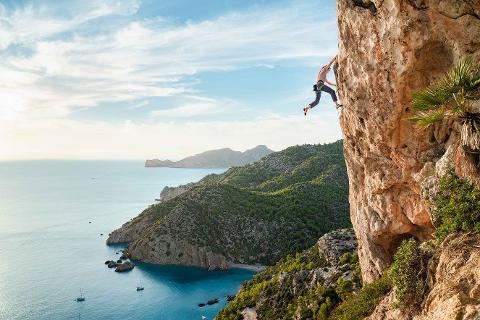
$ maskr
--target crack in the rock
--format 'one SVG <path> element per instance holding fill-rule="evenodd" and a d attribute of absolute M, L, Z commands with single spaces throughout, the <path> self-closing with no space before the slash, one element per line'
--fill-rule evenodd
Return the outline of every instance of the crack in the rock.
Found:
<path fill-rule="evenodd" d="M 478 5 L 473 4 L 473 1 L 471 0 L 464 0 L 465 2 L 470 8 L 474 15 L 479 16 L 476 12 L 476 8 L 475 10 L 476 6 L 478 11 L 478 8 L 479 10 Z"/>
<path fill-rule="evenodd" d="M 470 12 L 466 12 L 461 14 L 457 16 L 453 16 L 438 10 L 436 11 L 441 15 L 446 17 L 450 19 L 456 20 L 465 16 L 469 15 L 479 20 L 480 20 L 480 15 L 476 14 L 474 11 Z"/>
<path fill-rule="evenodd" d="M 353 5 L 357 7 L 359 7 L 370 10 L 373 13 L 371 14 L 376 14 L 377 10 L 376 6 L 375 5 L 372 1 L 368 0 L 353 0 Z"/>
<path fill-rule="evenodd" d="M 439 14 L 451 19 L 455 20 L 465 16 L 468 15 L 480 20 L 480 15 L 476 13 L 474 5 L 471 0 L 464 0 L 464 2 L 470 9 L 470 11 L 469 12 L 465 12 L 457 16 L 452 16 L 445 13 L 441 11 L 437 10 L 437 11 Z"/>
<path fill-rule="evenodd" d="M 428 5 L 426 5 L 424 0 L 408 0 L 408 3 L 413 7 L 418 10 L 424 10 L 428 9 Z"/>

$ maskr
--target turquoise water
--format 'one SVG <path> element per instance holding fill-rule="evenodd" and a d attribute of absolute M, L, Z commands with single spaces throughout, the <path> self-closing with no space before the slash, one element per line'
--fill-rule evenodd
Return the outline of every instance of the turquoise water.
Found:
<path fill-rule="evenodd" d="M 105 241 L 109 232 L 136 215 L 153 201 L 165 185 L 171 186 L 198 180 L 207 174 L 224 170 L 144 168 L 142 162 L 104 161 L 22 161 L 18 162 L 0 162 L 0 319 L 157 319 L 180 320 L 201 319 L 202 314 L 211 320 L 225 303 L 225 295 L 235 293 L 242 281 L 251 278 L 253 272 L 237 269 L 226 272 L 209 272 L 198 268 L 157 266 L 139 263 L 133 271 L 121 274 L 116 273 L 104 265 L 104 261 L 119 258 L 116 254 L 121 248 L 105 246 Z M 220 298 L 219 304 L 200 309 L 196 304 L 214 298 Z M 75 301 L 81 288 L 87 300 L 81 304 Z M 137 285 L 144 285 L 145 291 L 136 292 Z"/>

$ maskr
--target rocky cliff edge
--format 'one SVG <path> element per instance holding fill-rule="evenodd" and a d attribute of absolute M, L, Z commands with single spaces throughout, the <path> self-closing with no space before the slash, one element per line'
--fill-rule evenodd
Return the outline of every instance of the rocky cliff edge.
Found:
<path fill-rule="evenodd" d="M 370 282 L 379 277 L 384 269 L 391 263 L 394 252 L 403 239 L 413 237 L 420 241 L 430 239 L 434 230 L 430 213 L 425 197 L 435 185 L 434 180 L 442 175 L 446 165 L 451 165 L 459 176 L 479 182 L 480 174 L 471 156 L 465 153 L 458 143 L 458 128 L 451 123 L 442 123 L 420 131 L 407 119 L 413 115 L 411 108 L 411 94 L 436 81 L 464 57 L 480 58 L 480 0 L 338 0 L 337 5 L 340 44 L 336 71 L 339 92 L 345 106 L 340 118 L 344 136 L 344 150 L 349 178 L 351 218 L 359 243 L 359 256 L 364 281 Z"/>

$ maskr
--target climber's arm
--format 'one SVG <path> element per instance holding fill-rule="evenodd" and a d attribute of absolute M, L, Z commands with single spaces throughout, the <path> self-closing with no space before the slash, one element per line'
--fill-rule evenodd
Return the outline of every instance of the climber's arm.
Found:
<path fill-rule="evenodd" d="M 336 86 L 337 85 L 327 80 L 326 82 L 327 84 L 332 86 Z"/>
<path fill-rule="evenodd" d="M 328 66 L 330 67 L 335 61 L 337 57 L 336 55 L 329 63 Z"/>

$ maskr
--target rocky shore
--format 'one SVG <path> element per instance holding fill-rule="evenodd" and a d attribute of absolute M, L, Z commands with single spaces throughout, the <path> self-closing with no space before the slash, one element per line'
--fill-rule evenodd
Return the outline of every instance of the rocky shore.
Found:
<path fill-rule="evenodd" d="M 132 270 L 135 266 L 135 264 L 128 260 L 131 258 L 131 254 L 128 251 L 124 250 L 123 252 L 122 250 L 122 254 L 118 260 L 106 260 L 104 264 L 110 269 L 115 268 L 115 272 L 124 272 Z"/>

